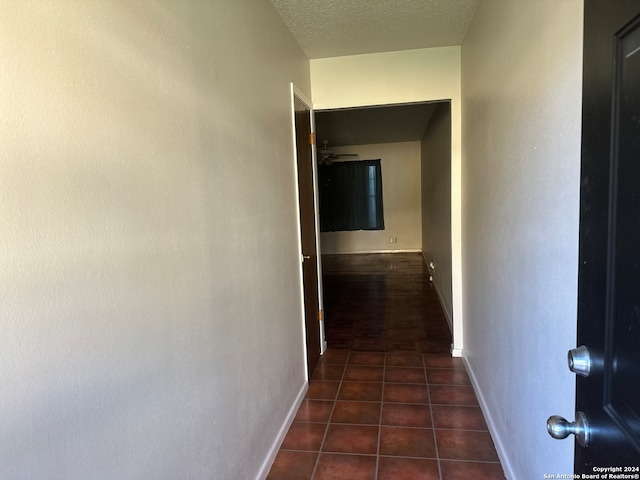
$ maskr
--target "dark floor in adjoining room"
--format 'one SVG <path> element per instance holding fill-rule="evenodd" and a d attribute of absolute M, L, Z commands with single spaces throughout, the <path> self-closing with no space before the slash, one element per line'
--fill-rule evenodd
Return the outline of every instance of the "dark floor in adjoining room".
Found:
<path fill-rule="evenodd" d="M 476 397 L 461 359 L 450 357 L 451 333 L 420 253 L 400 254 L 323 255 L 323 280 L 326 334 L 329 349 L 321 358 L 311 378 L 309 389 L 285 438 L 267 480 L 340 480 L 428 480 L 503 479 L 504 475 Z"/>

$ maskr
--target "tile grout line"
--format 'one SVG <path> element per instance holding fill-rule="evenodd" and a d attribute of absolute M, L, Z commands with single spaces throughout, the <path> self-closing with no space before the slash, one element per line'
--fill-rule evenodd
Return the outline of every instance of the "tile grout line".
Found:
<path fill-rule="evenodd" d="M 429 403 L 429 411 L 431 422 L 432 429 L 433 433 L 434 447 L 436 459 L 438 467 L 438 471 L 439 479 L 442 480 L 442 470 L 439 452 L 438 449 L 437 439 L 431 399 L 431 393 L 429 387 L 429 380 L 427 374 L 427 370 L 425 358 L 425 354 L 422 354 L 423 368 L 425 377 L 425 381 L 427 390 L 427 395 Z"/>
<path fill-rule="evenodd" d="M 318 450 L 318 454 L 311 477 L 311 480 L 313 480 L 315 477 L 320 459 L 326 439 L 333 414 L 336 408 L 337 400 L 342 384 L 346 371 L 349 356 L 352 355 L 350 351 L 343 367 L 343 370 L 333 402 L 330 415 L 328 417 L 323 438 Z"/>
<path fill-rule="evenodd" d="M 380 460 L 380 450 L 382 427 L 382 414 L 384 397 L 385 385 L 386 372 L 387 364 L 387 355 L 385 351 L 384 356 L 383 369 L 381 394 L 380 401 L 380 411 L 378 425 L 378 438 L 376 456 L 375 480 L 379 480 L 378 479 Z"/>

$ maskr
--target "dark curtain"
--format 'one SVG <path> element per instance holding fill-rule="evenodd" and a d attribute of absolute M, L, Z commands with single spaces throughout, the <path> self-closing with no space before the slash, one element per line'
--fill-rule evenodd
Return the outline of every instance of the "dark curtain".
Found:
<path fill-rule="evenodd" d="M 320 228 L 322 232 L 365 230 L 384 230 L 382 190 L 381 159 L 373 160 L 337 162 L 330 165 L 319 166 L 318 171 L 320 211 Z"/>

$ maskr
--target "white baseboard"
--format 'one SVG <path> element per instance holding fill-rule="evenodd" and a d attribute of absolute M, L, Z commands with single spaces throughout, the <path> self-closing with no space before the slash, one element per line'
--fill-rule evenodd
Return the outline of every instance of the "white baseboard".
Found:
<path fill-rule="evenodd" d="M 484 398 L 483 392 L 478 383 L 474 371 L 465 354 L 462 350 L 462 358 L 471 381 L 473 388 L 475 392 L 494 444 L 506 478 L 508 480 L 517 480 L 507 456 L 505 446 L 497 432 L 496 425 L 490 413 L 486 402 Z"/>
<path fill-rule="evenodd" d="M 451 312 L 447 309 L 437 282 L 435 277 L 432 282 L 440 303 L 442 309 L 448 324 L 451 332 L 453 333 L 453 320 Z"/>
<path fill-rule="evenodd" d="M 260 470 L 256 476 L 256 480 L 265 480 L 276 457 L 282 443 L 293 421 L 308 389 L 308 383 L 306 381 L 300 389 L 278 433 L 269 451 L 267 456 L 262 463 Z"/>
<path fill-rule="evenodd" d="M 453 317 L 452 313 L 448 310 L 444 300 L 436 278 L 432 276 L 432 283 L 433 285 L 439 300 L 439 302 L 444 313 L 451 332 L 453 333 Z M 430 265 L 426 258 L 423 251 L 421 250 L 422 255 L 425 265 Z M 452 356 L 461 356 L 461 350 L 457 349 L 455 351 L 460 353 L 454 355 L 454 350 L 452 350 Z M 429 272 L 429 275 L 432 275 L 432 272 Z M 429 270 L 428 266 L 426 270 Z"/>

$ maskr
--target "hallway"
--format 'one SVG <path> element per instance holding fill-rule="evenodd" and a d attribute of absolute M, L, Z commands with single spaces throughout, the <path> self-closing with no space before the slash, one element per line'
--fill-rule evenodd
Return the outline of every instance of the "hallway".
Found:
<path fill-rule="evenodd" d="M 323 279 L 327 342 L 329 349 L 321 359 L 311 378 L 309 389 L 283 443 L 269 475 L 268 480 L 293 479 L 408 480 L 503 479 L 503 473 L 483 416 L 461 359 L 449 357 L 451 334 L 420 253 L 396 254 L 323 255 Z"/>

